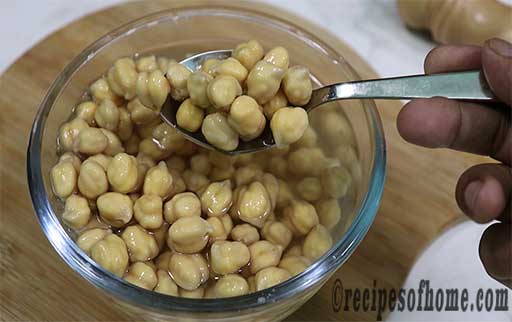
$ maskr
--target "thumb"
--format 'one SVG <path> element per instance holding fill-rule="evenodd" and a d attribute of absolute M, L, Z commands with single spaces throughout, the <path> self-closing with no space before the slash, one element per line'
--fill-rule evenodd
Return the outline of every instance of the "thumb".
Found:
<path fill-rule="evenodd" d="M 497 97 L 509 106 L 512 106 L 512 45 L 504 40 L 498 38 L 494 38 L 485 42 L 482 52 L 482 63 L 485 76 L 490 86 L 491 90 L 495 93 Z"/>

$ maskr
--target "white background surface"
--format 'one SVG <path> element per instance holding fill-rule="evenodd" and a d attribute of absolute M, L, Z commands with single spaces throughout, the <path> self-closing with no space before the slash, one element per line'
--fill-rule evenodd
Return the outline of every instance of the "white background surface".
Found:
<path fill-rule="evenodd" d="M 268 0 L 270 2 L 304 16 L 336 34 L 358 52 L 382 76 L 388 76 L 421 73 L 424 57 L 435 44 L 419 35 L 411 32 L 404 28 L 397 14 L 393 0 Z M 52 32 L 83 15 L 119 2 L 118 0 L 0 0 L 0 39 L 3 45 L 0 51 L 0 72 L 2 72 L 22 54 L 36 43 Z M 484 227 L 467 222 L 449 231 L 433 244 L 419 259 L 404 287 L 417 288 L 420 279 L 430 279 L 432 287 L 460 288 L 465 287 L 474 295 L 478 287 L 494 288 L 502 287 L 487 276 L 478 258 L 478 242 Z M 389 320 L 398 321 L 512 321 L 512 312 L 494 312 L 481 314 L 456 312 L 446 312 L 426 314 L 419 312 L 392 314 Z M 512 295 L 509 291 L 509 302 L 512 301 Z"/>

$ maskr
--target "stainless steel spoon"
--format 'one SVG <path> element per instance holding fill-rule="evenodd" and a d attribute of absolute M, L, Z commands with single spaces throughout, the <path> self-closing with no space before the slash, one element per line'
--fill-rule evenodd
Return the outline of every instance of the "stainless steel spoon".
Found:
<path fill-rule="evenodd" d="M 418 75 L 359 81 L 333 84 L 313 90 L 311 99 L 307 105 L 302 107 L 308 112 L 325 103 L 338 100 L 351 99 L 404 99 L 440 97 L 462 100 L 487 101 L 496 101 L 495 96 L 490 90 L 480 70 L 427 75 Z M 238 148 L 232 151 L 226 151 L 218 149 L 207 142 L 201 131 L 190 132 L 178 126 L 176 120 L 176 113 L 181 103 L 176 101 L 169 95 L 163 106 L 160 114 L 164 121 L 175 128 L 192 141 L 205 148 L 214 149 L 226 154 L 234 155 L 259 151 L 271 148 L 275 143 L 268 122 L 265 129 L 260 137 L 247 142 L 240 140 Z M 193 71 L 197 70 L 205 60 L 210 58 L 223 59 L 231 56 L 232 50 L 219 50 L 201 53 L 187 58 L 179 62 Z"/>

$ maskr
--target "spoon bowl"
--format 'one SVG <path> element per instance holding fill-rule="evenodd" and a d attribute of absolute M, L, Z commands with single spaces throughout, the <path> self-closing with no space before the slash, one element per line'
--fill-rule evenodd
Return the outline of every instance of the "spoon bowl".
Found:
<path fill-rule="evenodd" d="M 417 75 L 349 82 L 339 83 L 325 86 L 313 90 L 310 101 L 304 106 L 299 107 L 309 112 L 320 105 L 333 101 L 347 99 L 400 99 L 429 98 L 437 96 L 453 99 L 483 101 L 496 101 L 495 95 L 490 91 L 482 72 L 478 70 L 426 75 Z M 249 141 L 240 140 L 238 147 L 234 150 L 230 151 L 219 149 L 209 143 L 204 136 L 201 131 L 189 132 L 177 124 L 176 114 L 181 103 L 175 100 L 169 94 L 159 114 L 163 120 L 193 142 L 207 149 L 216 150 L 225 154 L 232 155 L 262 151 L 272 148 L 275 144 L 270 126 L 270 122 L 266 122 L 265 129 L 259 137 Z M 179 62 L 192 71 L 198 70 L 206 59 L 225 59 L 231 56 L 233 50 L 216 50 L 196 54 Z"/>

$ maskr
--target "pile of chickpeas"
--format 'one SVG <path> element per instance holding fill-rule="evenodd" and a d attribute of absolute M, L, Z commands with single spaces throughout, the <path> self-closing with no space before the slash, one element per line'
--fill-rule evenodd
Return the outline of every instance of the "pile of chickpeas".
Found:
<path fill-rule="evenodd" d="M 301 66 L 289 67 L 289 54 L 284 47 L 274 47 L 265 54 L 259 41 L 251 40 L 236 46 L 231 57 L 223 60 L 209 59 L 203 62 L 200 70 L 192 72 L 180 64 L 173 64 L 166 73 L 172 88 L 178 86 L 179 91 L 171 94 L 175 100 L 182 101 L 176 115 L 177 125 L 190 132 L 201 130 L 205 138 L 209 143 L 222 150 L 231 151 L 237 148 L 240 140 L 249 141 L 260 136 L 265 128 L 268 118 L 277 147 L 283 147 L 300 140 L 308 125 L 308 116 L 304 109 L 291 107 L 289 105 L 302 106 L 308 103 L 312 94 L 312 85 L 308 68 Z"/>
<path fill-rule="evenodd" d="M 65 203 L 61 221 L 75 232 L 77 245 L 104 269 L 142 288 L 169 295 L 193 298 L 213 298 L 239 296 L 272 287 L 303 271 L 332 247 L 331 229 L 336 228 L 342 214 L 338 201 L 350 191 L 358 168 L 357 152 L 353 145 L 351 128 L 342 114 L 326 109 L 319 121 L 325 124 L 319 133 L 309 125 L 306 114 L 303 132 L 295 139 L 290 139 L 288 130 L 281 136 L 275 129 L 294 118 L 293 113 L 301 108 L 286 108 L 288 100 L 296 106 L 309 100 L 293 79 L 298 76 L 288 68 L 288 56 L 283 48 L 276 47 L 263 58 L 263 48 L 254 40 L 236 47 L 232 58 L 219 62 L 205 61 L 202 71 L 192 73 L 183 66 L 165 57 L 146 56 L 120 59 L 100 78 L 90 85 L 85 100 L 76 106 L 70 119 L 60 127 L 58 137 L 58 161 L 51 170 L 50 176 L 53 193 Z M 279 148 L 235 157 L 202 148 L 189 141 L 159 118 L 159 112 L 168 94 L 184 101 L 178 112 L 179 123 L 210 128 L 215 138 L 208 140 L 221 149 L 232 139 L 223 129 L 209 124 L 208 117 L 224 119 L 216 124 L 229 124 L 242 139 L 257 136 L 255 117 L 246 118 L 245 110 L 261 112 L 259 104 L 263 104 L 263 113 L 272 116 L 274 135 L 282 143 Z M 239 85 L 232 98 L 225 100 L 217 90 L 224 82 Z M 200 122 L 194 117 L 212 106 L 222 109 L 231 106 L 227 119 L 219 112 L 210 113 Z M 250 95 L 238 96 L 240 83 L 245 80 Z M 320 146 L 320 135 L 324 144 L 332 144 L 328 156 Z M 267 89 L 277 86 L 273 94 Z"/>

